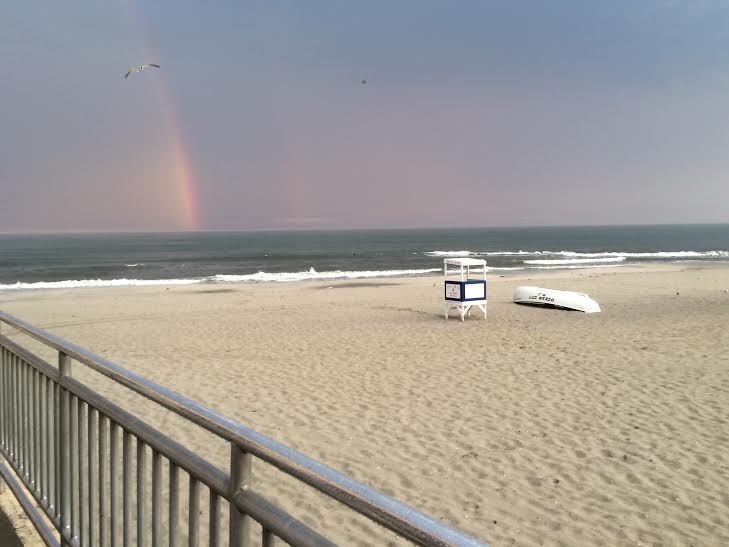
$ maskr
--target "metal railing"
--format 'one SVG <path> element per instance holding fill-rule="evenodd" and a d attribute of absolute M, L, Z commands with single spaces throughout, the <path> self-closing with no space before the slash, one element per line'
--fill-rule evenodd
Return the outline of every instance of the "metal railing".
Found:
<path fill-rule="evenodd" d="M 0 311 L 0 328 L 4 323 L 58 351 L 58 366 L 52 366 L 0 332 L 0 448 L 7 464 L 0 463 L 0 474 L 16 496 L 46 544 L 78 547 L 146 545 L 199 545 L 201 533 L 201 514 L 208 525 L 202 531 L 211 547 L 225 545 L 236 547 L 251 545 L 253 521 L 261 526 L 260 545 L 271 546 L 277 537 L 290 545 L 327 546 L 335 544 L 254 491 L 250 486 L 253 457 L 270 465 L 417 545 L 485 546 L 486 545 L 435 520 L 249 428 L 69 342 L 6 313 Z M 78 362 L 158 404 L 230 443 L 230 469 L 225 472 L 72 377 L 72 361 Z M 201 490 L 208 490 L 208 510 L 200 507 Z M 187 492 L 183 487 L 187 474 Z"/>

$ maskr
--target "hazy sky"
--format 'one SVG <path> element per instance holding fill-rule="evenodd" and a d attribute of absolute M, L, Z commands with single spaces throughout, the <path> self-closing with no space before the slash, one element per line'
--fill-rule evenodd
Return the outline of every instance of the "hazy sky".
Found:
<path fill-rule="evenodd" d="M 94 0 L 68 2 L 32 1 L 0 4 L 0 232 L 71 230 L 146 230 L 594 224 L 729 221 L 729 2 L 721 0 L 501 1 L 355 0 L 101 2 Z M 129 65 L 158 62 L 163 68 L 122 79 Z"/>

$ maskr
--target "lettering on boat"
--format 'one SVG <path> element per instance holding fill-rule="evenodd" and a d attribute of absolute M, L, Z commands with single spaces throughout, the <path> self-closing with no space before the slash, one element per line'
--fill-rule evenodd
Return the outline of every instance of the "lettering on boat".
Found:
<path fill-rule="evenodd" d="M 531 300 L 538 300 L 546 302 L 554 302 L 555 299 L 547 296 L 546 294 L 542 293 L 538 293 L 537 295 L 533 295 L 529 296 L 530 301 Z"/>

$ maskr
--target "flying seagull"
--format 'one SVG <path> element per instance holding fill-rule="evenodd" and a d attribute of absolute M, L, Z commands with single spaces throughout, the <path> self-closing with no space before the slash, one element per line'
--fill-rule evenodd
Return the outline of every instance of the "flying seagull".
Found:
<path fill-rule="evenodd" d="M 125 79 L 129 77 L 132 74 L 143 71 L 150 68 L 160 68 L 160 65 L 154 64 L 145 64 L 143 65 L 142 65 L 130 68 L 126 74 L 124 76 Z"/>

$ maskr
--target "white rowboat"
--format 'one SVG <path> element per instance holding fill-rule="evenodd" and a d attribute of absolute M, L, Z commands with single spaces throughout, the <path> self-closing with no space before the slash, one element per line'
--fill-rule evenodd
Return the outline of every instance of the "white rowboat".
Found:
<path fill-rule="evenodd" d="M 599 304 L 586 294 L 582 293 L 537 287 L 533 286 L 519 286 L 514 289 L 513 302 L 523 304 L 533 304 L 551 306 L 580 311 L 587 313 L 596 313 L 601 311 Z"/>

